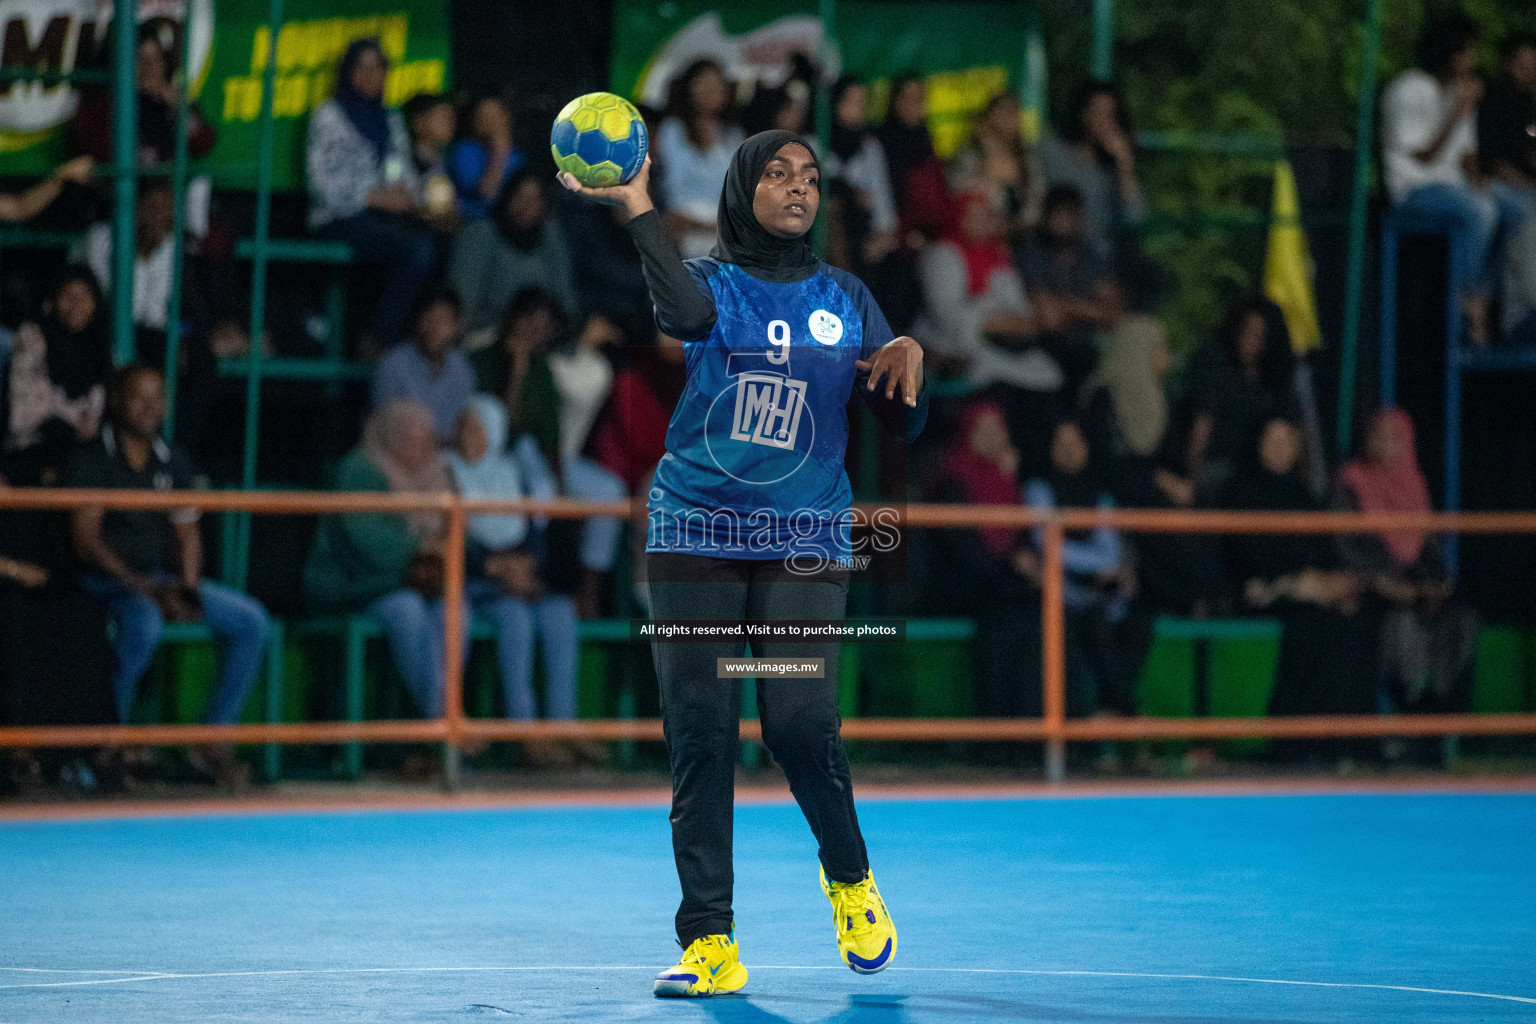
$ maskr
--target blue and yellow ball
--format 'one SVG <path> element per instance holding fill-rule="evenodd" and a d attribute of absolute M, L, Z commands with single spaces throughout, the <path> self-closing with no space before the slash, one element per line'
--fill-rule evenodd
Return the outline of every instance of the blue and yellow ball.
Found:
<path fill-rule="evenodd" d="M 561 110 L 554 123 L 551 135 L 551 150 L 558 169 L 570 173 L 582 184 L 591 187 L 607 187 L 627 182 L 639 172 L 648 150 L 648 131 L 637 108 L 624 98 L 608 92 L 595 92 L 575 98 Z"/>

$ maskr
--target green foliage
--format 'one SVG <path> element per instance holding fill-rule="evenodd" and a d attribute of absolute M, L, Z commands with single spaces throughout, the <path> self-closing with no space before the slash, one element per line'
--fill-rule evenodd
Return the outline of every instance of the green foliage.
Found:
<path fill-rule="evenodd" d="M 1138 128 L 1182 135 L 1239 134 L 1273 139 L 1287 145 L 1353 148 L 1366 0 L 1116 0 L 1115 70 L 1132 122 Z M 1145 237 L 1144 252 L 1163 270 L 1168 286 L 1163 312 L 1175 347 L 1187 350 L 1214 329 L 1232 296 L 1256 289 L 1261 283 L 1265 242 L 1263 230 L 1204 227 L 1155 228 L 1171 216 L 1250 214 L 1268 209 L 1270 163 L 1250 157 L 1188 152 L 1142 153 L 1140 171 L 1155 229 Z M 1077 85 L 1088 76 L 1092 24 L 1084 4 L 1043 4 L 1042 13 L 1054 111 L 1059 122 Z M 1417 37 L 1426 19 L 1451 9 L 1451 5 L 1420 0 L 1384 0 L 1379 78 L 1381 84 L 1412 64 Z M 1495 43 L 1510 30 L 1536 27 L 1536 5 L 1527 0 L 1465 0 L 1458 6 L 1484 26 L 1486 68 L 1491 72 Z"/>

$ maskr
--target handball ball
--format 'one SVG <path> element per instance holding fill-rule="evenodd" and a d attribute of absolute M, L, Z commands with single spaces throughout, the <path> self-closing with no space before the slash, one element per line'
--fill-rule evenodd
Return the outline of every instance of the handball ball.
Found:
<path fill-rule="evenodd" d="M 554 123 L 551 135 L 551 149 L 558 169 L 570 173 L 582 184 L 589 187 L 609 187 L 629 181 L 639 172 L 648 150 L 648 132 L 639 112 L 629 101 L 612 93 L 595 92 L 575 98 L 561 110 Z"/>

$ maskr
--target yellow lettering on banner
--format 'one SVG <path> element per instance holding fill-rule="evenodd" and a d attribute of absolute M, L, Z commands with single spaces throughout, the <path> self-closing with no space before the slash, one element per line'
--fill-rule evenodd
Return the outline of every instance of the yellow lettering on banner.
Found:
<path fill-rule="evenodd" d="M 268 27 L 263 25 L 257 27 L 253 36 L 250 70 L 253 74 L 260 74 L 264 68 L 270 46 L 270 33 Z"/>
<path fill-rule="evenodd" d="M 285 23 L 279 33 L 276 52 L 277 75 L 273 95 L 273 115 L 279 118 L 300 118 L 325 101 L 333 92 L 335 62 L 355 39 L 377 37 L 392 65 L 386 80 L 384 103 L 394 107 L 420 93 L 441 91 L 446 79 L 446 63 L 441 59 L 404 61 L 410 21 L 405 12 L 356 18 L 328 18 Z M 260 116 L 262 80 L 271 45 L 270 33 L 265 25 L 256 27 L 252 39 L 250 75 L 227 79 L 224 84 L 223 120 L 251 122 Z"/>
<path fill-rule="evenodd" d="M 983 66 L 927 75 L 929 122 L 936 152 L 942 158 L 948 159 L 963 146 L 968 139 L 971 121 L 991 97 L 1007 88 L 1007 69 L 1002 66 Z"/>
<path fill-rule="evenodd" d="M 222 119 L 227 122 L 234 121 L 254 121 L 259 114 L 261 95 L 261 79 L 258 77 L 228 78 L 225 83 L 224 107 Z"/>

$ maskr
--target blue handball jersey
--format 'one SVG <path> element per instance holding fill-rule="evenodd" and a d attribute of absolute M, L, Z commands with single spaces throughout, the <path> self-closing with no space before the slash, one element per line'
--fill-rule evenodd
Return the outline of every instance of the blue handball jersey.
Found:
<path fill-rule="evenodd" d="M 714 298 L 717 320 L 707 339 L 685 343 L 687 384 L 669 423 L 665 449 L 649 493 L 647 550 L 750 559 L 803 555 L 846 561 L 851 553 L 851 489 L 844 465 L 849 432 L 847 404 L 861 373 L 854 363 L 894 339 L 892 331 L 864 285 L 850 274 L 824 265 L 806 280 L 784 283 L 762 281 L 733 264 L 708 258 L 686 261 L 695 281 Z M 920 430 L 926 400 L 916 410 L 884 401 L 882 386 L 879 403 L 899 406 Z"/>

